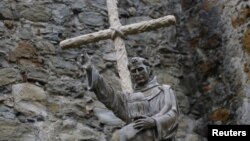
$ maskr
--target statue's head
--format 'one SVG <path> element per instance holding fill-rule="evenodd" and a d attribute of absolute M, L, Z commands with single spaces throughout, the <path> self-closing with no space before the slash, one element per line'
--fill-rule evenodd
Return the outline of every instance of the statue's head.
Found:
<path fill-rule="evenodd" d="M 149 61 L 143 58 L 139 57 L 134 57 L 130 59 L 129 60 L 128 69 L 129 69 L 133 83 L 140 87 L 145 86 L 153 77 L 153 73 L 151 67 L 152 67 Z"/>

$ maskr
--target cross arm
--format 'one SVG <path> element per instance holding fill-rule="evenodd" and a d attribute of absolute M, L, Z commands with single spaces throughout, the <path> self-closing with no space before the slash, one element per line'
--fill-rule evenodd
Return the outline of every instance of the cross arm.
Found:
<path fill-rule="evenodd" d="M 176 20 L 174 16 L 173 15 L 170 15 L 156 19 L 154 19 L 147 21 L 145 21 L 128 25 L 122 26 L 118 29 L 125 35 L 128 35 L 140 33 L 148 31 L 157 29 L 163 27 L 167 27 L 175 24 L 176 22 Z M 88 34 L 72 38 L 60 42 L 60 47 L 63 49 L 74 48 L 79 47 L 79 46 L 84 44 L 96 42 L 101 40 L 110 39 L 112 39 L 111 38 L 113 31 L 112 29 L 107 29 L 105 30 L 101 30 L 101 31 Z"/>

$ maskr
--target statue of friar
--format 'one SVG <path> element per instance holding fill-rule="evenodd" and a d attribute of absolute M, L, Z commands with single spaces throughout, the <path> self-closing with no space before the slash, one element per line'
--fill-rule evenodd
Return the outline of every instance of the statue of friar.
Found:
<path fill-rule="evenodd" d="M 151 64 L 146 59 L 138 57 L 134 57 L 129 60 L 128 68 L 130 72 L 132 78 L 134 93 L 125 93 L 119 92 L 113 89 L 111 85 L 100 75 L 93 65 L 91 65 L 89 57 L 86 57 L 87 53 L 85 57 L 89 61 L 85 65 L 87 76 L 88 83 L 90 90 L 94 92 L 99 100 L 118 117 L 123 120 L 127 124 L 115 133 L 112 139 L 114 141 L 174 141 L 176 132 L 178 127 L 178 119 L 179 113 L 175 95 L 173 91 L 169 85 L 160 85 L 155 78 L 153 73 Z"/>

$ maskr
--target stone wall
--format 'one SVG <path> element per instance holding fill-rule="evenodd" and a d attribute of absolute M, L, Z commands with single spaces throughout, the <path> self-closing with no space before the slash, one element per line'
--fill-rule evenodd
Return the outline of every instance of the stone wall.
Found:
<path fill-rule="evenodd" d="M 108 40 L 82 46 L 76 49 L 64 50 L 59 49 L 59 42 L 68 38 L 109 28 L 106 5 L 105 0 L 1 0 L 0 5 L 0 130 L 0 140 L 44 141 L 95 140 L 101 141 L 110 140 L 112 132 L 123 125 L 122 121 L 114 117 L 112 113 L 106 110 L 104 105 L 97 101 L 95 95 L 87 90 L 85 75 L 79 68 L 76 61 L 80 53 L 86 51 L 92 56 L 93 63 L 107 80 L 113 85 L 116 90 L 120 90 L 118 74 L 116 70 L 115 53 L 112 41 Z M 155 73 L 161 83 L 173 85 L 181 111 L 180 124 L 177 136 L 178 141 L 191 141 L 206 140 L 206 124 L 249 124 L 249 104 L 248 100 L 250 89 L 249 83 L 250 73 L 249 55 L 250 51 L 249 37 L 249 1 L 211 0 L 195 0 L 191 1 L 181 0 L 125 0 L 118 3 L 121 21 L 123 25 L 156 18 L 171 14 L 176 15 L 178 25 L 128 37 L 125 41 L 129 56 L 140 56 L 149 58 L 153 64 Z"/>
<path fill-rule="evenodd" d="M 225 0 L 219 1 L 215 0 L 189 1 L 182 0 L 182 20 L 181 24 L 177 26 L 179 30 L 179 46 L 187 49 L 187 52 L 191 56 L 183 61 L 182 66 L 184 71 L 183 84 L 184 88 L 188 88 L 185 94 L 189 96 L 190 108 L 190 115 L 196 119 L 195 126 L 192 131 L 206 137 L 206 124 L 249 124 L 249 102 L 246 100 L 249 95 L 249 76 L 248 72 L 249 64 L 248 39 L 249 21 L 249 1 L 235 1 Z"/>
<path fill-rule="evenodd" d="M 249 100 L 247 100 L 250 95 L 250 88 L 249 81 L 250 77 L 249 68 L 250 61 L 249 54 L 250 54 L 249 49 L 249 43 L 250 39 L 249 35 L 250 27 L 250 6 L 249 1 L 226 1 L 224 4 L 224 9 L 222 15 L 223 27 L 224 31 L 223 38 L 223 49 L 225 56 L 223 62 L 223 73 L 227 81 L 227 85 L 231 85 L 230 89 L 233 97 L 229 104 L 231 108 L 234 112 L 235 124 L 249 124 L 250 122 L 249 117 L 250 112 L 249 105 Z"/>

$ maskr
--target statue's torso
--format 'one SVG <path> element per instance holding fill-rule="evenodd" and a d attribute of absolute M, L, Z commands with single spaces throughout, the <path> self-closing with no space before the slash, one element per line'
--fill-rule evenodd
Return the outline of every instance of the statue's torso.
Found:
<path fill-rule="evenodd" d="M 133 129 L 133 124 L 134 126 L 133 120 L 138 116 L 142 115 L 153 116 L 157 116 L 157 115 L 162 109 L 166 107 L 166 106 L 170 108 L 171 106 L 171 101 L 167 100 L 167 96 L 168 94 L 167 92 L 163 90 L 162 86 L 158 85 L 149 89 L 146 89 L 140 92 L 133 93 L 127 96 L 128 118 L 129 118 L 131 123 L 127 125 L 128 126 L 123 129 L 127 132 L 137 132 L 137 130 Z M 156 137 L 155 133 L 155 129 L 147 129 L 149 130 L 142 131 L 138 133 L 137 134 L 134 138 L 133 138 L 128 141 L 155 141 Z"/>
<path fill-rule="evenodd" d="M 167 103 L 166 102 L 166 95 L 163 90 L 161 86 L 156 86 L 154 87 L 149 89 L 145 89 L 144 91 L 133 93 L 127 96 L 127 100 L 128 114 L 130 121 L 133 121 L 133 119 L 139 116 L 144 115 L 148 116 L 152 116 L 160 112 L 160 111 L 163 107 L 167 105 L 172 105 Z"/>

